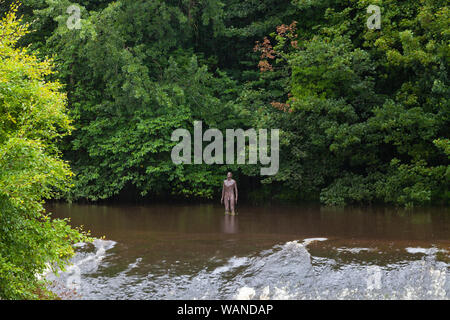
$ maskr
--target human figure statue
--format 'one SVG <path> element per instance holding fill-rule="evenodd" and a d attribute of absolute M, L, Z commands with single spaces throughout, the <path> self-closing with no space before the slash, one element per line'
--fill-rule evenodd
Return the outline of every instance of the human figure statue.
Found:
<path fill-rule="evenodd" d="M 231 215 L 235 215 L 235 205 L 237 204 L 238 198 L 238 192 L 237 185 L 236 181 L 232 179 L 232 173 L 228 171 L 227 175 L 227 179 L 225 180 L 224 181 L 223 185 L 221 202 L 222 204 L 225 200 L 225 214 L 229 214 L 231 211 Z"/>

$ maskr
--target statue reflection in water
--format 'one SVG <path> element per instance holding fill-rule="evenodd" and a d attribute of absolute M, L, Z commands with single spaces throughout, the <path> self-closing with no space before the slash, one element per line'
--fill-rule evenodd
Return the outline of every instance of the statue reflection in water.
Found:
<path fill-rule="evenodd" d="M 222 226 L 222 232 L 225 233 L 231 234 L 238 233 L 239 229 L 238 224 L 238 219 L 236 216 L 226 215 L 225 215 Z"/>

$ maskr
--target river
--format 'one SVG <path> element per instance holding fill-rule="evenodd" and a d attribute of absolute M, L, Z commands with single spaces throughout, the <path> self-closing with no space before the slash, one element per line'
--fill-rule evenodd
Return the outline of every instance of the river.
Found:
<path fill-rule="evenodd" d="M 172 204 L 135 206 L 123 205 L 85 205 L 56 203 L 46 206 L 55 218 L 70 218 L 73 226 L 82 225 L 96 237 L 105 237 L 88 244 L 79 244 L 71 266 L 57 277 L 50 272 L 46 277 L 54 283 L 53 290 L 71 299 L 450 299 L 450 210 L 445 208 L 403 210 L 392 208 L 356 208 L 334 209 L 315 206 L 239 206 L 237 216 L 224 215 L 223 207 L 209 204 L 193 205 Z M 71 294 L 67 294 L 67 288 L 75 289 Z"/>

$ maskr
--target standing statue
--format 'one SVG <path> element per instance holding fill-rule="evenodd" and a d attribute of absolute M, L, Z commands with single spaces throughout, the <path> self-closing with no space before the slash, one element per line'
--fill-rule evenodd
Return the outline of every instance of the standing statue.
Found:
<path fill-rule="evenodd" d="M 235 215 L 235 205 L 237 204 L 238 198 L 238 194 L 237 185 L 236 181 L 232 179 L 232 173 L 228 171 L 227 175 L 227 179 L 225 180 L 224 181 L 223 185 L 221 202 L 222 204 L 225 200 L 225 214 L 229 214 L 231 210 L 231 215 Z"/>

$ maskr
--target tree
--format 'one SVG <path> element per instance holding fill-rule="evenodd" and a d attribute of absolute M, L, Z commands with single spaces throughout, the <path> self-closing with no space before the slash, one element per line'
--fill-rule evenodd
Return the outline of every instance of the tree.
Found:
<path fill-rule="evenodd" d="M 51 60 L 39 61 L 33 53 L 23 48 L 16 48 L 19 40 L 27 33 L 28 27 L 17 16 L 17 6 L 13 5 L 10 12 L 0 21 L 0 299 L 32 299 L 51 294 L 45 288 L 45 282 L 37 278 L 49 265 L 53 270 L 62 269 L 74 252 L 72 244 L 78 242 L 87 240 L 87 234 L 77 229 L 72 229 L 65 220 L 53 219 L 43 208 L 44 200 L 57 196 L 58 191 L 67 190 L 72 173 L 67 163 L 63 161 L 55 143 L 72 130 L 71 122 L 66 111 L 66 97 L 61 91 L 61 85 L 55 81 L 45 81 L 53 73 Z"/>
<path fill-rule="evenodd" d="M 283 93 L 289 95 L 284 100 L 267 103 L 260 113 L 260 124 L 281 127 L 284 139 L 280 174 L 266 182 L 281 184 L 297 191 L 297 196 L 314 198 L 330 205 L 343 205 L 354 202 L 383 202 L 406 205 L 449 202 L 449 157 L 445 153 L 449 132 L 448 36 L 449 32 L 449 9 L 445 1 L 429 1 L 400 3 L 383 2 L 383 6 L 391 9 L 382 11 L 382 31 L 366 29 L 366 1 L 339 1 L 334 4 L 319 0 L 298 3 L 301 10 L 328 4 L 324 17 L 315 21 L 314 34 L 302 33 L 303 24 L 295 33 L 292 26 L 282 25 L 272 37 L 273 45 L 267 40 L 257 48 L 263 53 L 261 57 L 262 74 L 284 72 L 289 80 Z M 271 51 L 269 60 L 264 52 Z"/>
<path fill-rule="evenodd" d="M 238 165 L 228 168 L 239 172 L 240 185 L 254 195 L 262 194 L 283 200 L 313 200 L 332 205 L 367 202 L 384 202 L 407 205 L 449 202 L 449 162 L 447 150 L 449 131 L 448 39 L 449 31 L 449 8 L 444 0 L 413 1 L 398 3 L 392 0 L 370 2 L 381 7 L 381 30 L 367 28 L 367 0 L 281 0 L 231 0 L 79 1 L 83 28 L 71 30 L 67 27 L 69 1 L 23 0 L 26 5 L 24 12 L 36 31 L 19 44 L 39 48 L 40 54 L 54 55 L 57 62 L 58 78 L 65 86 L 70 114 L 74 121 L 75 132 L 60 143 L 65 159 L 69 160 L 76 175 L 75 187 L 68 196 L 73 199 L 108 199 L 126 193 L 134 198 L 138 195 L 175 196 L 210 198 L 220 187 L 221 176 L 229 169 L 225 166 L 198 166 L 174 165 L 170 159 L 170 133 L 177 128 L 191 128 L 194 120 L 202 120 L 205 128 L 281 128 L 280 172 L 274 177 L 261 178 L 256 166 Z"/>

